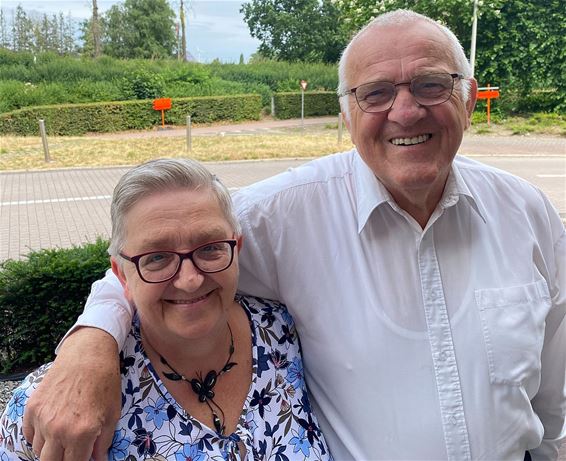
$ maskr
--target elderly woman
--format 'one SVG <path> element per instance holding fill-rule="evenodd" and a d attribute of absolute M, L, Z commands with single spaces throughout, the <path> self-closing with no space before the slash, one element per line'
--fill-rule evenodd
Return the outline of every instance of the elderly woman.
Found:
<path fill-rule="evenodd" d="M 110 460 L 143 459 L 191 460 L 224 459 L 325 460 L 331 458 L 310 404 L 304 380 L 300 347 L 292 319 L 284 306 L 276 302 L 237 295 L 238 271 L 238 252 L 242 245 L 238 222 L 233 216 L 230 197 L 225 187 L 201 165 L 191 160 L 163 159 L 146 163 L 131 170 L 122 177 L 115 189 L 111 208 L 112 236 L 110 248 L 112 270 L 118 277 L 129 301 L 135 305 L 136 311 L 129 336 L 121 353 L 122 411 L 109 452 Z M 25 401 L 49 368 L 49 363 L 31 374 L 15 392 L 0 421 L 0 460 L 35 459 L 29 442 L 22 436 L 22 417 Z"/>

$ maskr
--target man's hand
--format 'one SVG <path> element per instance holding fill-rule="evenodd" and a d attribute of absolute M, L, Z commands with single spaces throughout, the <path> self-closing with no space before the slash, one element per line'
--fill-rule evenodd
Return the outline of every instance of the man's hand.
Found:
<path fill-rule="evenodd" d="M 119 361 L 117 344 L 113 337 L 104 331 L 94 328 L 80 328 L 65 340 L 55 361 L 38 387 L 32 394 L 26 405 L 23 424 L 23 430 L 26 440 L 33 444 L 33 451 L 44 461 L 87 461 L 92 457 L 95 461 L 107 460 L 108 449 L 111 444 L 116 424 L 119 418 L 121 407 Z"/>

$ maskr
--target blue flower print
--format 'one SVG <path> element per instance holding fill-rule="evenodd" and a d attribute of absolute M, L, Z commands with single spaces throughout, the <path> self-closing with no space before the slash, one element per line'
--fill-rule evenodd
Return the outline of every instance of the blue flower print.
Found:
<path fill-rule="evenodd" d="M 126 459 L 128 452 L 128 448 L 131 441 L 126 437 L 126 433 L 125 429 L 120 429 L 114 433 L 112 444 L 109 450 L 109 459 L 119 461 Z"/>
<path fill-rule="evenodd" d="M 204 461 L 207 459 L 207 455 L 202 451 L 198 450 L 198 444 L 184 444 L 182 450 L 182 451 L 175 453 L 175 461 Z"/>
<path fill-rule="evenodd" d="M 254 413 L 252 412 L 247 412 L 246 415 L 246 419 L 244 423 L 244 427 L 248 429 L 251 434 L 253 435 L 258 426 L 258 425 L 254 420 Z"/>
<path fill-rule="evenodd" d="M 137 449 L 138 456 L 149 455 L 153 455 L 156 453 L 157 447 L 153 439 L 153 433 L 149 432 L 142 428 L 133 430 L 136 437 L 132 443 Z"/>
<path fill-rule="evenodd" d="M 167 413 L 167 411 L 165 407 L 167 403 L 164 398 L 160 397 L 157 402 L 154 406 L 149 405 L 144 407 L 144 411 L 147 415 L 146 418 L 146 422 L 153 421 L 157 429 L 161 429 L 163 422 L 169 420 Z"/>
<path fill-rule="evenodd" d="M 8 404 L 7 413 L 8 419 L 15 422 L 19 418 L 23 416 L 25 405 L 28 398 L 24 389 L 18 388 L 14 392 Z"/>
<path fill-rule="evenodd" d="M 280 310 L 282 318 L 284 322 L 284 324 L 290 325 L 294 325 L 294 321 L 291 315 L 287 309 L 282 309 L 284 310 Z"/>
<path fill-rule="evenodd" d="M 288 372 L 286 378 L 289 383 L 292 384 L 295 389 L 299 389 L 303 387 L 304 383 L 304 372 L 301 359 L 296 356 L 291 364 L 288 368 Z"/>
<path fill-rule="evenodd" d="M 271 397 L 266 393 L 266 389 L 262 389 L 260 394 L 257 390 L 254 390 L 252 400 L 251 398 L 250 405 L 252 408 L 257 406 L 258 408 L 259 414 L 261 418 L 264 418 L 264 410 L 271 411 L 270 407 L 267 405 L 271 402 Z"/>
<path fill-rule="evenodd" d="M 257 374 L 259 378 L 261 378 L 262 372 L 265 371 L 269 370 L 270 366 L 269 364 L 270 356 L 265 351 L 265 347 L 260 345 L 257 349 Z"/>
<path fill-rule="evenodd" d="M 278 339 L 278 344 L 283 345 L 288 342 L 290 345 L 294 344 L 295 336 L 295 330 L 290 328 L 286 325 L 282 325 L 282 336 Z"/>
<path fill-rule="evenodd" d="M 306 431 L 306 435 L 311 445 L 314 444 L 314 441 L 319 439 L 320 430 L 312 418 L 312 414 L 307 414 L 307 420 L 299 418 L 297 421 Z"/>
<path fill-rule="evenodd" d="M 303 392 L 299 402 L 293 405 L 293 409 L 294 408 L 298 409 L 300 413 L 311 413 L 312 410 L 308 396 L 306 392 Z"/>
<path fill-rule="evenodd" d="M 135 363 L 135 357 L 133 356 L 124 356 L 124 354 L 121 350 L 119 357 L 120 365 L 120 372 L 122 376 L 126 376 L 129 372 L 129 368 L 133 366 Z"/>
<path fill-rule="evenodd" d="M 294 446 L 293 453 L 297 453 L 297 452 L 301 451 L 304 456 L 307 457 L 310 455 L 311 444 L 308 439 L 306 435 L 306 429 L 300 427 L 298 434 L 291 438 L 289 444 Z M 297 432 L 291 431 L 295 434 Z"/>
<path fill-rule="evenodd" d="M 275 369 L 279 370 L 280 369 L 284 369 L 288 367 L 289 363 L 287 359 L 287 354 L 284 354 L 277 350 L 273 352 L 272 353 L 270 357 Z"/>

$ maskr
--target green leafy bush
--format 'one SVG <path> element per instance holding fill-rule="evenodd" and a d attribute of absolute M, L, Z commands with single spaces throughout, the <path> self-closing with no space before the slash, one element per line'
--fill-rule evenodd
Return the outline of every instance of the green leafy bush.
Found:
<path fill-rule="evenodd" d="M 48 53 L 41 53 L 36 55 L 0 50 L 0 96 L 5 82 L 20 82 L 27 85 L 27 94 L 0 99 L 0 113 L 31 106 L 85 102 L 96 102 L 141 99 L 161 97 L 219 96 L 233 94 L 261 94 L 263 107 L 269 107 L 272 92 L 299 91 L 299 80 L 306 79 L 309 83 L 309 90 L 333 91 L 337 85 L 337 70 L 335 65 L 316 63 L 288 63 L 267 60 L 250 64 L 222 64 L 218 62 L 209 64 L 189 63 L 173 60 L 120 60 L 105 56 L 95 59 L 84 57 L 80 58 L 68 56 L 62 57 Z M 5 92 L 9 97 L 12 88 L 6 88 Z"/>
<path fill-rule="evenodd" d="M 304 101 L 304 116 L 337 115 L 340 111 L 338 98 L 335 92 L 324 92 L 305 92 Z M 275 116 L 280 119 L 296 118 L 301 116 L 301 93 L 276 93 L 274 96 Z"/>
<path fill-rule="evenodd" d="M 126 99 L 138 99 L 140 100 L 164 97 L 165 81 L 162 74 L 154 73 L 143 70 L 139 70 L 128 75 L 122 79 L 122 92 Z"/>
<path fill-rule="evenodd" d="M 0 115 L 0 134 L 39 135 L 38 119 L 44 119 L 48 135 L 80 135 L 90 132 L 110 132 L 134 129 L 146 129 L 160 124 L 161 113 L 152 109 L 152 100 L 126 101 L 103 103 L 71 104 L 52 106 L 40 106 L 21 109 Z M 173 125 L 185 125 L 187 115 L 191 115 L 193 123 L 206 123 L 224 120 L 235 121 L 259 119 L 262 107 L 260 95 L 235 95 L 231 96 L 180 98 L 172 100 L 172 108 L 166 112 L 166 123 Z"/>
<path fill-rule="evenodd" d="M 102 277 L 110 264 L 107 252 L 108 242 L 99 238 L 95 243 L 67 249 L 51 249 L 32 252 L 23 261 L 8 260 L 0 263 L 0 372 L 9 372 L 36 367 L 42 363 L 52 360 L 56 344 L 82 311 L 92 283 Z"/>

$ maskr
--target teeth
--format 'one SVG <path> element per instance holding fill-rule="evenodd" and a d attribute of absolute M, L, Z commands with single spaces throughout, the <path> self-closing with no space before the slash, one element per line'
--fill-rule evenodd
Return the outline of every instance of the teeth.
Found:
<path fill-rule="evenodd" d="M 397 145 L 413 145 L 422 143 L 428 140 L 431 136 L 430 134 L 425 134 L 421 135 L 409 138 L 395 138 L 390 141 L 392 144 Z"/>
<path fill-rule="evenodd" d="M 175 304 L 192 304 L 204 299 L 209 295 L 207 294 L 200 297 L 191 299 L 189 300 L 179 299 L 181 300 L 169 300 L 170 303 Z"/>

